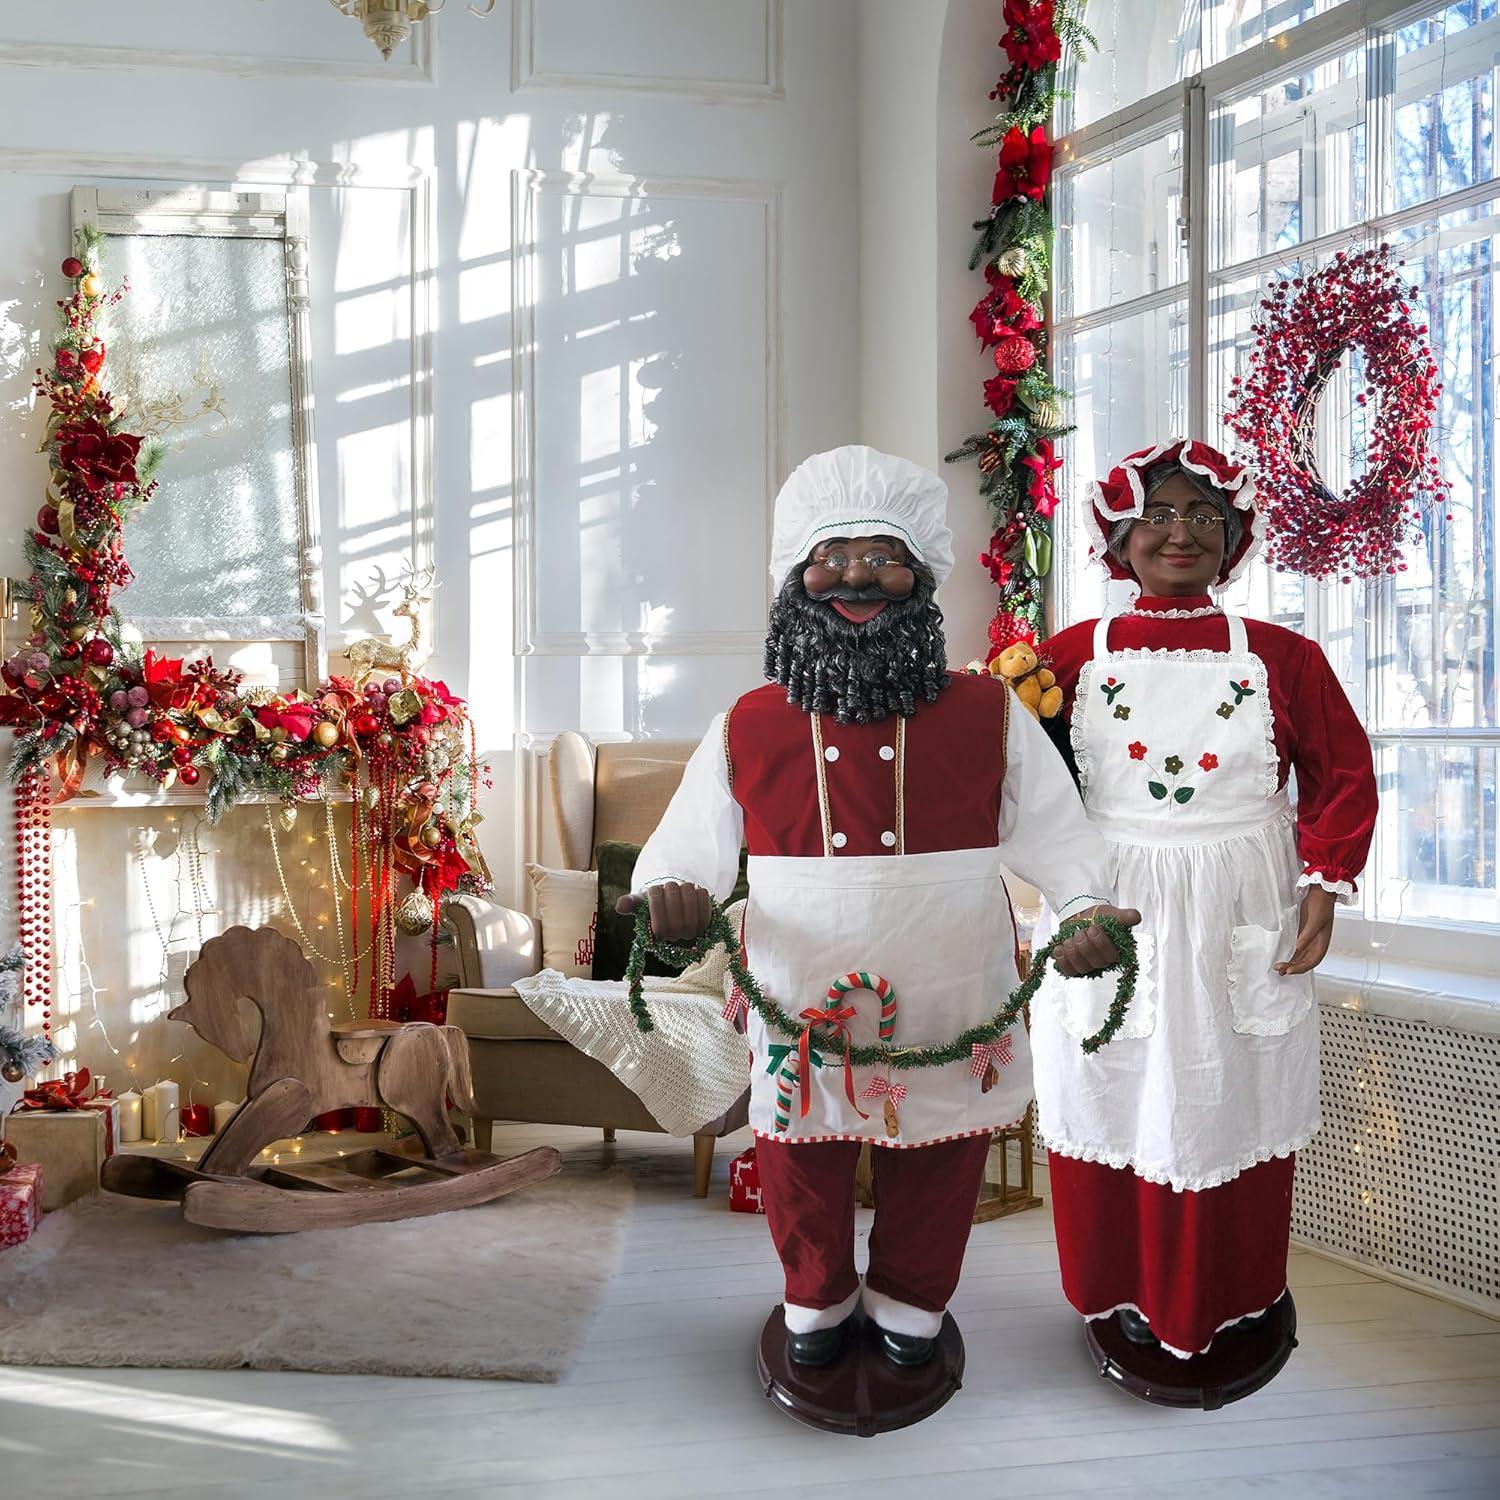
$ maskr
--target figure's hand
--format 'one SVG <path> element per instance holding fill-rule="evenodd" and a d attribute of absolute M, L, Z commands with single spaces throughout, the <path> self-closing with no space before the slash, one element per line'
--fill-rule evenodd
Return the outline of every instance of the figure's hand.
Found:
<path fill-rule="evenodd" d="M 622 915 L 633 915 L 643 903 L 648 904 L 652 934 L 661 941 L 677 943 L 696 943 L 704 934 L 711 916 L 711 894 L 706 888 L 687 882 L 666 881 L 648 887 L 646 893 L 631 893 L 620 898 L 615 909 Z"/>
<path fill-rule="evenodd" d="M 1068 977 L 1078 977 L 1101 969 L 1118 961 L 1120 953 L 1112 939 L 1099 926 L 1090 926 L 1069 938 L 1053 950 L 1053 961 L 1058 971 Z M 1133 909 L 1123 909 L 1108 905 L 1100 905 L 1075 915 L 1083 920 L 1105 915 L 1111 917 L 1125 927 L 1133 927 L 1141 921 L 1141 913 Z"/>
<path fill-rule="evenodd" d="M 1323 960 L 1330 945 L 1337 902 L 1334 894 L 1319 886 L 1306 887 L 1301 904 L 1299 929 L 1296 946 L 1290 958 L 1273 966 L 1283 977 L 1310 972 Z"/>

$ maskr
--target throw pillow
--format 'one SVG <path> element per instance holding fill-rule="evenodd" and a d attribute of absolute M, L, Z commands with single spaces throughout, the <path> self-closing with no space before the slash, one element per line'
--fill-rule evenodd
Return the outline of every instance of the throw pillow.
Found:
<path fill-rule="evenodd" d="M 536 893 L 538 918 L 541 923 L 544 966 L 575 978 L 595 978 L 596 915 L 598 904 L 598 876 L 596 872 L 549 868 L 529 863 L 525 868 Z"/>
<path fill-rule="evenodd" d="M 619 897 L 630 892 L 633 871 L 641 846 L 621 841 L 606 841 L 596 848 L 595 863 L 598 873 L 598 903 L 593 978 L 616 980 L 624 977 L 634 933 L 634 918 L 617 914 L 615 907 Z M 742 849 L 738 879 L 730 898 L 731 902 L 743 899 L 748 893 L 746 870 L 747 851 Z M 660 977 L 676 975 L 679 971 L 653 958 L 648 959 L 646 973 Z"/>

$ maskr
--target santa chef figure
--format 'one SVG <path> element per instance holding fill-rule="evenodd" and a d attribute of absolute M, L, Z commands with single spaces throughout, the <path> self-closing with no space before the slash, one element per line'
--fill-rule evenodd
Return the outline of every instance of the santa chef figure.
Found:
<path fill-rule="evenodd" d="M 646 899 L 657 937 L 696 940 L 707 926 L 710 893 L 723 900 L 734 886 L 742 841 L 748 846 L 749 897 L 743 934 L 747 963 L 767 999 L 794 1017 L 831 1003 L 844 1010 L 852 1045 L 944 1045 L 993 1016 L 1018 983 L 1016 939 L 1003 873 L 1035 883 L 1062 917 L 1102 910 L 1130 924 L 1138 914 L 1111 908 L 1107 853 L 1051 743 L 1005 687 L 988 678 L 948 674 L 936 591 L 953 566 L 944 484 L 927 470 L 863 446 L 814 455 L 793 473 L 777 498 L 771 568 L 779 593 L 772 607 L 764 668 L 771 684 L 746 694 L 709 726 L 660 825 L 641 852 L 625 910 Z M 1018 1024 L 996 1045 L 935 1068 L 850 1068 L 828 1048 L 803 1077 L 784 1063 L 797 1054 L 752 1011 L 747 1018 L 753 1070 L 750 1114 L 768 1223 L 786 1274 L 785 1318 L 792 1361 L 811 1366 L 834 1360 L 860 1295 L 891 1361 L 911 1365 L 927 1360 L 956 1285 L 992 1133 L 1021 1117 L 1032 1094 L 1029 1040 Z M 872 1143 L 876 1217 L 862 1286 L 854 1264 L 854 1165 L 862 1142 Z M 1103 930 L 1088 926 L 1056 950 L 1057 968 L 1069 975 L 1097 969 L 1118 957 Z"/>

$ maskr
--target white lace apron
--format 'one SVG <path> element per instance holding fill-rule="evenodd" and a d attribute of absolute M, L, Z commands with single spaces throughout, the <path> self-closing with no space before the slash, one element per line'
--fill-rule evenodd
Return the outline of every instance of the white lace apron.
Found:
<path fill-rule="evenodd" d="M 1082 1052 L 1078 1041 L 1100 1027 L 1115 979 L 1065 980 L 1050 972 L 1033 1003 L 1032 1045 L 1040 1128 L 1048 1146 L 1061 1154 L 1131 1169 L 1144 1179 L 1194 1191 L 1223 1184 L 1248 1167 L 1299 1149 L 1318 1128 L 1318 1029 L 1311 974 L 1284 978 L 1272 968 L 1294 948 L 1299 918 L 1294 815 L 1279 779 L 1265 664 L 1250 652 L 1243 620 L 1229 616 L 1229 651 L 1107 650 L 1108 620 L 1096 627 L 1093 656 L 1080 675 L 1071 728 L 1088 815 L 1112 845 L 1116 902 L 1144 913 L 1137 934 L 1141 969 L 1136 997 L 1121 1033 L 1092 1057 Z M 1044 913 L 1037 945 L 1056 929 L 1050 913 Z"/>

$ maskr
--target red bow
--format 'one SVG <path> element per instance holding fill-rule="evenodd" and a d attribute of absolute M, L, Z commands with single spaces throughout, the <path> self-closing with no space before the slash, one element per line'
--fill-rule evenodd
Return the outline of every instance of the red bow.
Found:
<path fill-rule="evenodd" d="M 850 1104 L 862 1120 L 870 1117 L 859 1108 L 856 1098 L 850 1054 L 851 1040 L 847 1026 L 857 1013 L 853 1006 L 834 1009 L 808 1007 L 798 1017 L 808 1023 L 800 1034 L 799 1049 L 801 1092 L 800 1115 L 806 1118 L 810 1105 L 810 1045 L 812 1028 L 819 1023 L 830 1026 L 843 1042 L 844 1054 L 844 1077 L 846 1094 Z"/>
<path fill-rule="evenodd" d="M 747 1005 L 747 998 L 737 984 L 732 986 L 730 993 L 725 1003 L 722 1013 L 723 1019 L 730 1022 L 738 1031 L 740 1015 Z"/>
<path fill-rule="evenodd" d="M 893 1082 L 886 1076 L 877 1076 L 872 1078 L 863 1092 L 863 1097 L 871 1099 L 887 1096 L 898 1109 L 903 1102 L 908 1092 L 906 1084 Z"/>
<path fill-rule="evenodd" d="M 90 1071 L 85 1068 L 75 1072 L 67 1072 L 61 1080 L 48 1081 L 26 1091 L 20 1106 L 23 1110 L 71 1111 L 85 1108 L 90 1097 L 88 1091 L 92 1081 Z"/>
<path fill-rule="evenodd" d="M 1005 1034 L 998 1041 L 989 1043 L 977 1043 L 972 1045 L 971 1077 L 982 1078 L 991 1063 L 998 1069 L 1010 1063 L 1013 1058 L 1013 1045 L 1011 1035 Z"/>

